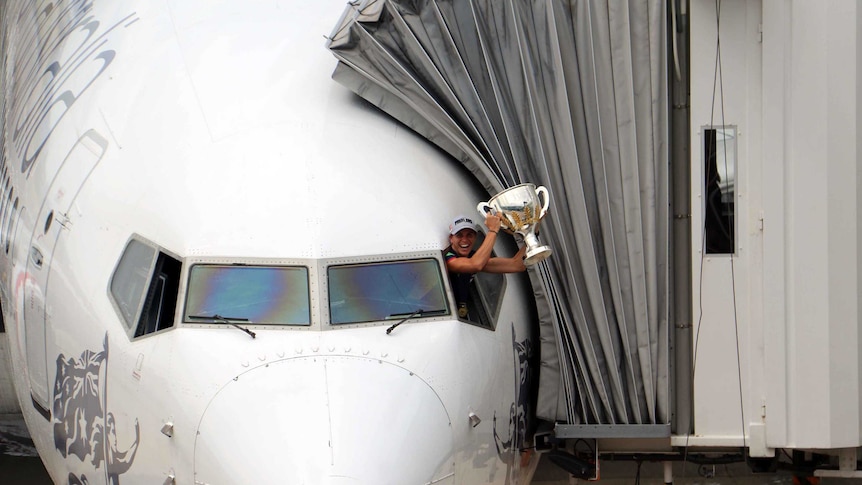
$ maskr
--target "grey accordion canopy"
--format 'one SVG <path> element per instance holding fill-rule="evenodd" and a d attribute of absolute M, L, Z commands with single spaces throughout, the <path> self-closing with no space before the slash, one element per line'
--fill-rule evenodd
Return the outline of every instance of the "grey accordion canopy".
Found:
<path fill-rule="evenodd" d="M 573 424 L 665 424 L 669 422 L 668 167 L 668 113 L 665 4 L 663 0 L 566 1 L 562 0 L 367 0 L 350 3 L 330 39 L 329 48 L 339 61 L 332 77 L 460 160 L 492 194 L 519 183 L 529 182 L 548 187 L 552 201 L 542 229 L 542 240 L 554 248 L 554 256 L 536 266 L 530 275 L 539 310 L 541 357 L 538 417 Z"/>

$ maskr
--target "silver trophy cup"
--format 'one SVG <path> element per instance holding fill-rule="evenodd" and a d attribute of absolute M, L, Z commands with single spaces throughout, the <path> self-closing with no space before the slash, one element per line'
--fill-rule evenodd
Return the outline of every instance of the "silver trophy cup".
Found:
<path fill-rule="evenodd" d="M 552 254 L 552 250 L 547 246 L 540 245 L 535 233 L 537 224 L 547 212 L 549 197 L 547 189 L 543 186 L 536 187 L 534 184 L 526 183 L 512 187 L 501 192 L 486 202 L 479 203 L 477 208 L 483 219 L 488 211 L 492 211 L 501 216 L 502 228 L 510 233 L 520 234 L 523 238 L 527 249 L 524 263 L 528 266 L 538 263 Z"/>

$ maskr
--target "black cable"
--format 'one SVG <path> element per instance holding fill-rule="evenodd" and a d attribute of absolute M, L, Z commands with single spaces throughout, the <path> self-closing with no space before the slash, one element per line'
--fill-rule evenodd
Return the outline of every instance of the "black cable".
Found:
<path fill-rule="evenodd" d="M 746 447 L 744 396 L 742 381 L 738 315 L 737 294 L 735 282 L 735 258 L 736 244 L 735 237 L 730 240 L 733 245 L 729 254 L 730 260 L 733 311 L 736 351 L 738 384 L 741 416 L 741 431 L 743 443 L 743 451 Z M 725 112 L 725 105 L 723 89 L 722 64 L 720 46 L 720 35 L 717 35 L 716 67 L 720 100 L 722 128 L 726 127 Z M 727 213 L 728 225 L 731 229 L 731 234 L 738 236 L 732 229 L 734 222 L 733 214 Z M 717 31 L 720 26 L 720 14 L 721 0 L 716 0 L 717 16 Z M 727 151 L 726 146 L 723 151 L 724 173 L 728 174 Z M 722 136 L 722 143 L 726 144 L 727 136 Z M 713 114 L 711 112 L 710 125 L 713 126 Z M 736 196 L 736 184 L 734 183 L 733 195 Z M 715 91 L 713 91 L 713 108 L 714 110 Z M 738 167 L 733 170 L 738 174 Z M 736 204 L 734 199 L 734 213 Z"/>
<path fill-rule="evenodd" d="M 745 405 L 742 381 L 737 294 L 735 282 L 735 251 L 736 246 L 735 237 L 731 237 L 730 264 L 732 298 L 739 396 L 741 419 L 742 446 L 744 451 L 747 444 L 745 429 Z M 726 127 L 725 112 L 725 102 L 723 92 L 723 82 L 720 37 L 720 22 L 721 0 L 715 0 L 716 16 L 716 43 L 713 92 L 710 113 L 710 128 L 714 128 L 716 97 L 717 92 L 720 102 L 720 112 L 722 127 Z M 699 274 L 699 290 L 698 301 L 699 305 L 698 326 L 695 337 L 691 380 L 693 393 L 700 333 L 703 319 L 703 290 L 704 264 L 706 249 L 706 221 L 704 217 L 702 228 L 701 251 Z M 726 213 L 728 233 L 735 236 L 737 232 L 733 230 L 733 213 Z M 688 452 L 689 441 L 693 418 L 693 411 L 690 418 L 684 449 L 684 454 Z M 724 173 L 728 173 L 727 149 L 723 149 Z M 728 137 L 722 136 L 722 143 L 726 144 Z M 734 210 L 737 205 L 734 200 Z M 695 399 L 692 395 L 692 405 Z M 737 193 L 734 189 L 734 198 Z"/>

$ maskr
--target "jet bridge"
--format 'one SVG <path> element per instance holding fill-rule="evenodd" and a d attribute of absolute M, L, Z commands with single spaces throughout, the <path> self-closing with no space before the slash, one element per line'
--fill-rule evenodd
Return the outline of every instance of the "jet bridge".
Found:
<path fill-rule="evenodd" d="M 590 2 L 399 2 L 367 1 L 349 6 L 332 35 L 329 47 L 339 61 L 333 77 L 432 141 L 466 165 L 491 194 L 526 181 L 548 187 L 552 198 L 541 238 L 556 250 L 551 260 L 537 266 L 530 276 L 539 302 L 542 362 L 538 416 L 594 430 L 607 425 L 624 435 L 670 435 L 669 292 L 668 128 L 666 61 L 666 15 L 663 1 L 602 4 Z"/>
<path fill-rule="evenodd" d="M 557 436 L 625 439 L 659 437 L 665 447 L 745 448 L 752 457 L 773 460 L 778 448 L 830 450 L 848 464 L 862 441 L 862 315 L 858 303 L 862 297 L 862 187 L 858 84 L 862 60 L 861 9 L 855 2 L 706 1 L 413 2 L 368 0 L 350 3 L 328 43 L 339 63 L 332 77 L 462 161 L 491 194 L 525 181 L 547 186 L 552 202 L 540 236 L 556 253 L 530 272 L 539 309 L 542 357 L 539 416 L 556 424 Z"/>

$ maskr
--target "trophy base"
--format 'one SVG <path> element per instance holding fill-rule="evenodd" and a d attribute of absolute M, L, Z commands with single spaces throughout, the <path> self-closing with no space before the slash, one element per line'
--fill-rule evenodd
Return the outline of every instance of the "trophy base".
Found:
<path fill-rule="evenodd" d="M 547 246 L 541 246 L 529 249 L 526 253 L 524 262 L 525 266 L 531 266 L 547 258 L 552 255 L 552 250 Z"/>

